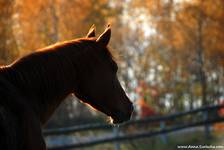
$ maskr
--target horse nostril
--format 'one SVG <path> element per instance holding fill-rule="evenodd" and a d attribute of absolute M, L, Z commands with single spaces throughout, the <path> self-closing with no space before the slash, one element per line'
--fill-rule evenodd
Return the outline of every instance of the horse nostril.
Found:
<path fill-rule="evenodd" d="M 134 108 L 133 104 L 132 103 L 130 109 L 132 113 L 134 109 Z"/>
<path fill-rule="evenodd" d="M 134 108 L 132 103 L 130 103 L 127 108 L 127 110 L 125 114 L 126 118 L 129 118 L 130 119 L 133 112 Z"/>
<path fill-rule="evenodd" d="M 134 109 L 133 104 L 131 102 L 128 106 L 128 109 L 127 109 L 129 113 L 132 113 Z"/>
<path fill-rule="evenodd" d="M 130 106 L 130 107 L 129 111 L 130 109 L 129 114 L 130 119 L 131 117 L 131 116 L 134 110 L 134 107 L 132 103 Z"/>
<path fill-rule="evenodd" d="M 125 104 L 129 107 L 126 107 L 128 111 L 132 114 L 132 113 L 134 109 L 134 108 L 133 104 L 127 96 L 126 94 L 127 103 Z"/>

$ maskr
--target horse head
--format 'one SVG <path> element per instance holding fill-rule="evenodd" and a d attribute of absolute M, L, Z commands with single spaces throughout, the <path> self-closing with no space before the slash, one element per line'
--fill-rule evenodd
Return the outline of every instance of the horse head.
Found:
<path fill-rule="evenodd" d="M 104 113 L 112 118 L 112 123 L 116 124 L 117 123 L 121 123 L 130 119 L 133 109 L 132 103 L 129 99 L 121 85 L 119 81 L 117 76 L 118 66 L 113 57 L 108 47 L 111 35 L 111 29 L 109 25 L 102 34 L 97 38 L 95 36 L 95 27 L 93 26 L 89 31 L 86 37 L 82 42 L 85 43 L 89 43 L 87 48 L 88 54 L 82 56 L 85 61 L 86 62 L 82 62 L 82 66 L 77 70 L 81 70 L 78 74 L 78 87 L 74 93 L 82 101 L 90 105 L 96 109 Z"/>

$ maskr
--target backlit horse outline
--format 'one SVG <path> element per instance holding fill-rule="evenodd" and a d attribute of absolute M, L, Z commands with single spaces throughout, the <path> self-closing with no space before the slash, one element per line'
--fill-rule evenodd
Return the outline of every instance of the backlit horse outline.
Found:
<path fill-rule="evenodd" d="M 113 57 L 107 46 L 110 40 L 111 34 L 111 28 L 108 26 L 102 34 L 97 39 L 95 36 L 95 28 L 92 27 L 86 37 L 56 44 L 39 50 L 17 60 L 10 65 L 1 67 L 0 72 L 0 150 L 46 150 L 46 146 L 42 134 L 41 127 L 47 122 L 54 111 L 69 94 L 73 93 L 82 101 L 111 117 L 114 124 L 129 120 L 133 109 L 132 104 L 122 88 L 118 80 L 116 75 L 118 68 L 116 63 L 113 59 Z"/>

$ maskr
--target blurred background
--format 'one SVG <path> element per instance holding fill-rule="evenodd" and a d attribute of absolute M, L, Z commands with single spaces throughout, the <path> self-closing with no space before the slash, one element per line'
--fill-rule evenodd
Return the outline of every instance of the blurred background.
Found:
<path fill-rule="evenodd" d="M 135 106 L 135 111 L 133 115 L 133 120 L 140 120 L 146 118 L 164 116 L 197 109 L 204 106 L 224 104 L 224 6 L 224 0 L 122 0 L 118 1 L 114 0 L 0 0 L 0 64 L 3 65 L 9 64 L 18 58 L 35 51 L 35 50 L 57 42 L 63 41 L 85 36 L 92 24 L 96 25 L 98 35 L 104 30 L 109 22 L 112 27 L 112 38 L 110 42 L 110 47 L 119 53 L 119 71 L 118 75 L 121 83 Z M 122 149 L 126 150 L 143 149 L 175 149 L 177 145 L 193 143 L 194 144 L 221 144 L 224 126 L 222 123 L 211 124 L 209 128 L 200 126 L 196 128 L 192 128 L 169 134 L 136 140 L 132 139 L 125 142 L 109 143 L 83 148 L 84 149 Z M 58 128 L 62 128 L 92 123 L 106 123 L 106 116 L 98 112 L 92 110 L 78 101 L 75 97 L 71 95 L 66 99 L 46 126 L 47 129 Z M 140 124 L 125 127 L 118 134 L 137 132 L 143 129 L 149 131 L 166 127 L 179 125 L 194 120 L 200 120 L 203 116 L 212 118 L 224 115 L 224 111 L 215 109 L 211 114 L 199 112 L 199 115 L 183 117 L 178 121 L 159 122 L 158 124 L 145 124 L 140 126 Z M 53 146 L 58 143 L 79 141 L 98 137 L 105 137 L 110 135 L 111 131 L 89 131 L 54 137 L 50 135 L 46 137 L 49 146 Z M 204 127 L 207 134 L 209 133 L 210 141 L 204 134 Z M 112 130 L 113 135 L 116 134 L 116 130 Z"/>

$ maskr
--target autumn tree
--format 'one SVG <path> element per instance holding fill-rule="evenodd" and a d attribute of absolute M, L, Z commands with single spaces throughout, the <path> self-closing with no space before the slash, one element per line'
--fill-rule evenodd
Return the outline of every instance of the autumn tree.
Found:
<path fill-rule="evenodd" d="M 204 105 L 215 103 L 223 95 L 224 73 L 224 45 L 222 41 L 224 40 L 223 20 L 224 12 L 224 4 L 223 0 L 194 0 L 190 1 L 186 0 L 179 1 L 173 0 L 142 0 L 126 1 L 104 0 L 49 0 L 45 1 L 41 0 L 9 0 L 0 2 L 1 11 L 0 12 L 0 37 L 2 41 L 0 45 L 1 63 L 5 62 L 7 63 L 12 61 L 18 53 L 22 56 L 39 48 L 58 42 L 84 36 L 92 24 L 96 25 L 98 34 L 102 32 L 107 23 L 112 23 L 112 33 L 111 46 L 120 56 L 118 60 L 119 70 L 118 74 L 121 81 L 131 99 L 136 100 L 144 98 L 146 104 L 152 105 L 156 111 L 158 110 L 162 112 L 181 111 L 185 109 L 190 109 Z M 64 118 L 62 112 L 71 112 L 73 106 L 82 112 L 83 108 L 81 105 L 77 105 L 70 101 L 66 101 L 62 111 L 59 110 L 58 118 Z M 140 88 L 144 89 L 141 93 L 135 92 Z"/>
<path fill-rule="evenodd" d="M 156 86 L 160 94 L 158 104 L 165 106 L 162 108 L 172 108 L 173 111 L 180 111 L 186 108 L 200 107 L 202 105 L 206 105 L 214 103 L 223 93 L 221 84 L 223 84 L 223 65 L 221 65 L 223 61 L 223 44 L 222 40 L 223 34 L 223 29 L 220 27 L 224 24 L 220 16 L 223 16 L 223 1 L 219 0 L 214 2 L 209 0 L 207 1 L 200 0 L 188 1 L 176 1 L 170 0 L 166 1 L 160 0 L 156 1 L 150 0 L 139 1 L 137 0 L 129 3 L 128 7 L 131 11 L 129 17 L 132 18 L 127 23 L 132 29 L 129 34 L 130 35 L 129 41 L 127 45 L 135 50 L 131 53 L 133 58 L 132 63 L 136 64 L 133 70 L 135 78 L 139 81 L 143 79 L 147 82 L 149 87 Z M 137 24 L 132 22 L 138 20 Z M 147 36 L 147 32 L 149 32 L 150 36 Z M 143 47 L 145 43 L 147 47 Z M 129 22 L 133 23 L 129 25 Z M 138 60 L 134 62 L 136 58 Z M 142 20 L 138 18 L 143 18 Z"/>

